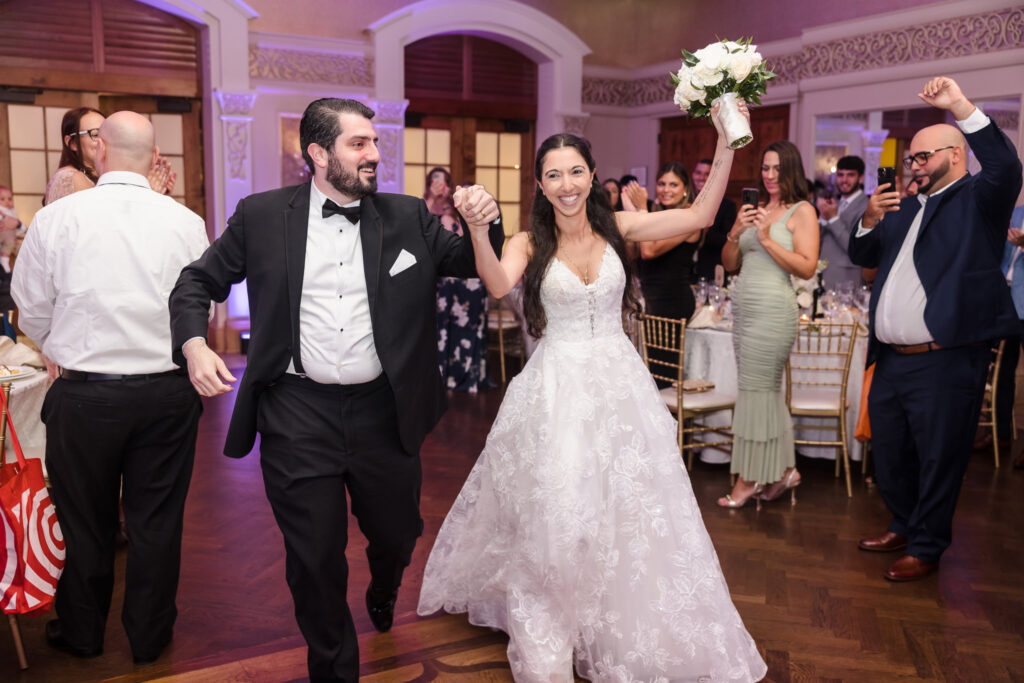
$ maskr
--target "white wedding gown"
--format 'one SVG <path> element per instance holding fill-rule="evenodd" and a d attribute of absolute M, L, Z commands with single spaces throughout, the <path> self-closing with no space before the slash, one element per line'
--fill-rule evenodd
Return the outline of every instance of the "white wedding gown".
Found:
<path fill-rule="evenodd" d="M 572 681 L 573 659 L 579 675 L 596 682 L 753 681 L 763 678 L 767 669 L 733 605 L 716 554 L 704 525 L 677 447 L 675 422 L 622 326 L 621 299 L 626 276 L 612 247 L 606 247 L 598 278 L 587 287 L 562 263 L 553 259 L 542 284 L 541 295 L 547 318 L 546 334 L 523 370 L 510 384 L 483 451 L 440 530 L 425 569 L 417 613 L 467 612 L 471 623 L 500 629 L 509 634 L 508 658 L 516 681 Z"/>

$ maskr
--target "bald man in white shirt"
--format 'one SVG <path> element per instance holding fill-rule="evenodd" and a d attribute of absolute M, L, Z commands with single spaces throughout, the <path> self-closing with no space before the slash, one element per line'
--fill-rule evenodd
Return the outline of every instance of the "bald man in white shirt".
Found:
<path fill-rule="evenodd" d="M 46 460 L 59 522 L 66 542 L 67 559 L 56 597 L 57 619 L 46 624 L 47 642 L 57 649 L 82 658 L 101 655 L 114 578 L 114 550 L 118 521 L 118 500 L 123 478 L 123 508 L 129 537 L 122 618 L 136 663 L 154 662 L 170 640 L 177 612 L 175 602 L 179 573 L 183 510 L 192 470 L 201 403 L 186 374 L 172 362 L 168 298 L 181 269 L 202 254 L 208 244 L 204 220 L 169 197 L 153 192 L 145 176 L 157 156 L 153 126 L 145 117 L 129 112 L 116 112 L 100 127 L 96 163 L 100 176 L 96 187 L 55 201 L 36 213 L 13 273 L 12 294 L 20 309 L 20 326 L 61 370 L 45 399 L 41 414 L 47 430 Z"/>

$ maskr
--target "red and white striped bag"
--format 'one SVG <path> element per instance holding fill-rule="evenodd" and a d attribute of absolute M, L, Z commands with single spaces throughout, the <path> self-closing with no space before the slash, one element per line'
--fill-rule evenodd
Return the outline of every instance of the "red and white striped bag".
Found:
<path fill-rule="evenodd" d="M 0 610 L 10 614 L 28 614 L 46 611 L 52 606 L 59 578 L 65 564 L 65 544 L 45 483 L 40 459 L 25 459 L 3 394 L 0 390 L 0 406 L 7 420 L 10 437 L 17 460 L 0 466 Z"/>

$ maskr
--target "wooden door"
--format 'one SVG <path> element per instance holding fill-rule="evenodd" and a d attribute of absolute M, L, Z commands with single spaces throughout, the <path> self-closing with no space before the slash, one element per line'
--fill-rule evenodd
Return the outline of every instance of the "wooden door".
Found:
<path fill-rule="evenodd" d="M 726 193 L 727 197 L 739 204 L 742 187 L 758 187 L 762 149 L 772 142 L 788 138 L 789 126 L 789 104 L 754 108 L 751 123 L 754 141 L 736 152 Z M 659 166 L 668 161 L 681 161 L 690 171 L 701 158 L 713 158 L 717 134 L 710 121 L 703 119 L 694 119 L 688 116 L 678 116 L 661 120 L 659 139 Z"/>

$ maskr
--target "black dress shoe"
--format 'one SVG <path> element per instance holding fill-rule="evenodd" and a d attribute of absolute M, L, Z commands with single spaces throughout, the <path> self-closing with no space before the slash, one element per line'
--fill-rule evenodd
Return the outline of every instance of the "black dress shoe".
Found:
<path fill-rule="evenodd" d="M 45 636 L 48 644 L 54 648 L 80 658 L 93 658 L 102 655 L 102 647 L 90 648 L 85 648 L 72 645 L 65 639 L 61 631 L 59 620 L 55 619 L 46 623 L 45 628 Z"/>
<path fill-rule="evenodd" d="M 389 631 L 393 623 L 394 614 L 394 610 L 397 598 L 397 590 L 393 593 L 389 599 L 381 602 L 375 601 L 372 596 L 372 583 L 366 594 L 366 607 L 372 623 L 375 629 L 381 633 Z"/>

